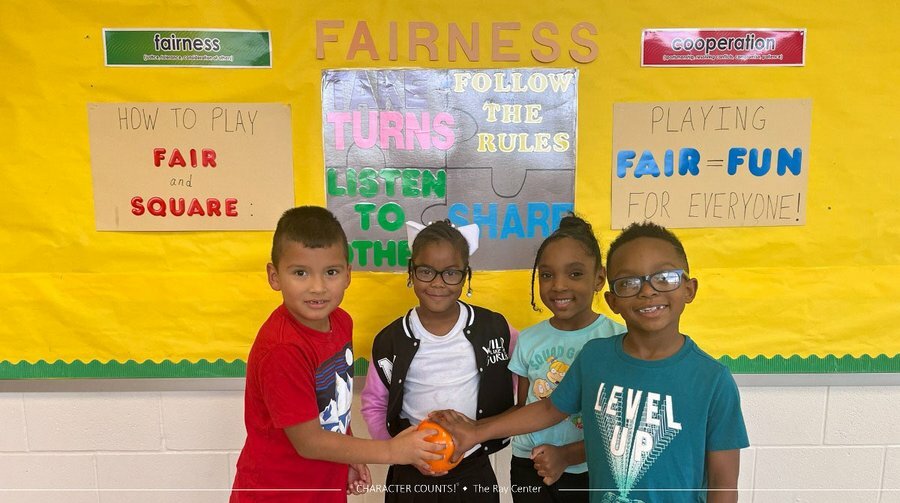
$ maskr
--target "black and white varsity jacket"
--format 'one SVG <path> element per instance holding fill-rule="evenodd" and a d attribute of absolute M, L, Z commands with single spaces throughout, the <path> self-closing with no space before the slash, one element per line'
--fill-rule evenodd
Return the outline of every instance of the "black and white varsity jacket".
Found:
<path fill-rule="evenodd" d="M 466 317 L 463 329 L 465 336 L 472 345 L 480 377 L 477 399 L 476 419 L 490 417 L 502 413 L 514 405 L 513 379 L 508 367 L 511 339 L 510 328 L 505 318 L 499 313 L 458 301 Z M 395 436 L 410 426 L 409 420 L 400 417 L 404 395 L 403 382 L 421 341 L 413 335 L 410 317 L 412 310 L 393 322 L 375 336 L 372 351 L 372 362 L 368 372 L 377 372 L 378 379 L 367 378 L 366 388 L 363 393 L 363 414 L 365 418 L 367 402 L 383 402 L 383 393 L 387 393 L 386 427 L 389 434 Z M 489 440 L 481 445 L 484 454 L 492 454 L 509 444 L 509 438 Z"/>

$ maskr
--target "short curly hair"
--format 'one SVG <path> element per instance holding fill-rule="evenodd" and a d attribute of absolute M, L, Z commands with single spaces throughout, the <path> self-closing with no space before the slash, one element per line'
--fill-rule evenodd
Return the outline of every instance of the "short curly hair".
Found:
<path fill-rule="evenodd" d="M 302 206 L 286 210 L 279 220 L 273 238 L 271 254 L 272 264 L 277 267 L 285 242 L 297 242 L 308 248 L 326 248 L 336 244 L 341 246 L 349 264 L 349 247 L 346 235 L 340 223 L 332 213 L 325 208 L 317 206 Z"/>
<path fill-rule="evenodd" d="M 614 239 L 609 248 L 606 260 L 607 270 L 609 270 L 613 256 L 618 249 L 625 244 L 636 239 L 645 237 L 659 239 L 667 242 L 671 244 L 680 258 L 684 261 L 685 271 L 689 273 L 688 259 L 682 243 L 674 233 L 664 227 L 649 221 L 639 223 L 633 223 L 628 226 Z"/>

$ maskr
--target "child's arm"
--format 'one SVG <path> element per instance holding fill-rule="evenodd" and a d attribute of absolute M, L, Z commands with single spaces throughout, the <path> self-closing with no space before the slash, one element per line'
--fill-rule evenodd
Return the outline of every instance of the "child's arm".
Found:
<path fill-rule="evenodd" d="M 546 444 L 539 445 L 532 449 L 531 458 L 534 464 L 535 469 L 539 476 L 543 477 L 543 483 L 548 486 L 558 481 L 565 469 L 571 466 L 585 462 L 586 456 L 584 440 L 561 446 Z M 524 405 L 527 398 L 527 394 L 531 384 L 528 378 L 520 377 L 519 386 L 525 389 L 524 395 L 520 390 L 519 397 L 519 404 Z"/>
<path fill-rule="evenodd" d="M 465 416 L 455 411 L 447 410 L 433 412 L 430 417 L 450 431 L 456 443 L 456 447 L 452 460 L 454 461 L 475 445 L 494 438 L 504 438 L 509 436 L 537 431 L 553 425 L 566 418 L 567 414 L 560 411 L 548 400 L 542 400 L 517 409 L 509 413 L 474 422 Z"/>
<path fill-rule="evenodd" d="M 560 446 L 545 444 L 537 446 L 532 450 L 531 458 L 534 463 L 535 470 L 543 479 L 544 484 L 551 485 L 557 481 L 568 467 L 585 462 L 586 458 L 586 454 L 583 440 Z"/>
<path fill-rule="evenodd" d="M 361 413 L 366 424 L 371 438 L 379 440 L 386 440 L 391 438 L 386 425 L 388 397 L 388 391 L 378 374 L 374 361 L 369 366 L 365 385 L 361 395 Z"/>
<path fill-rule="evenodd" d="M 530 387 L 530 378 L 519 375 L 516 386 L 517 390 L 516 389 L 517 399 L 514 408 L 520 408 L 525 406 L 527 402 L 528 391 Z"/>
<path fill-rule="evenodd" d="M 366 493 L 372 482 L 371 479 L 371 474 L 367 465 L 365 464 L 350 464 L 348 474 L 347 495 L 358 495 Z"/>
<path fill-rule="evenodd" d="M 412 426 L 390 440 L 377 440 L 361 439 L 339 433 L 323 430 L 318 418 L 312 420 L 287 427 L 284 431 L 298 454 L 308 459 L 314 459 L 351 464 L 369 463 L 390 464 L 410 464 L 431 471 L 427 461 L 442 458 L 434 452 L 443 449 L 443 445 L 425 441 L 424 438 L 437 432 L 431 429 L 418 431 Z"/>
<path fill-rule="evenodd" d="M 708 495 L 708 503 L 737 503 L 738 495 L 736 491 L 740 464 L 740 449 L 748 446 L 749 442 L 740 405 L 740 398 L 736 383 L 726 368 L 715 386 L 710 402 L 706 448 L 706 455 Z"/>
<path fill-rule="evenodd" d="M 523 377 L 510 369 L 513 381 L 513 390 L 517 400 L 514 405 L 514 407 L 525 404 L 525 401 L 519 391 L 521 389 L 523 380 L 523 378 L 527 384 L 528 379 Z M 512 326 L 511 324 L 507 323 L 510 334 L 509 354 L 510 358 L 508 365 L 512 363 L 512 359 L 515 354 L 515 348 L 517 344 L 519 335 L 519 331 Z M 527 391 L 525 396 L 527 397 Z"/>
<path fill-rule="evenodd" d="M 731 450 L 707 451 L 707 475 L 709 492 L 707 498 L 707 503 L 738 503 L 738 494 L 736 490 L 739 472 L 740 458 L 740 449 L 732 449 Z"/>

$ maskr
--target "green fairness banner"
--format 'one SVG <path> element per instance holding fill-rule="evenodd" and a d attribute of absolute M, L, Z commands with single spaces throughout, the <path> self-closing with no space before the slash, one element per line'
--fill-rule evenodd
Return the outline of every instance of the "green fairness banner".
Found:
<path fill-rule="evenodd" d="M 164 66 L 187 67 L 248 68 L 271 68 L 271 38 L 269 31 L 219 30 L 205 30 L 193 29 L 183 30 L 161 29 L 103 29 L 106 66 Z"/>

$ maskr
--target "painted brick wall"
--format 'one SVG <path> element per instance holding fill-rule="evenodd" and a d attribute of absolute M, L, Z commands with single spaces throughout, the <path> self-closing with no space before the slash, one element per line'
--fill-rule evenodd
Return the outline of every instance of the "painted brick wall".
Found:
<path fill-rule="evenodd" d="M 59 392 L 0 392 L 0 501 L 37 503 L 226 502 L 237 456 L 244 438 L 242 390 L 221 391 Z M 778 387 L 741 386 L 745 417 L 753 447 L 742 452 L 741 503 L 790 502 L 826 503 L 837 502 L 900 503 L 900 422 L 895 405 L 900 402 L 900 386 L 845 387 L 841 386 Z M 502 485 L 508 485 L 508 448 L 493 459 Z M 350 498 L 353 503 L 381 502 L 381 494 Z M 376 482 L 384 479 L 385 467 L 372 466 Z M 364 435 L 364 425 L 356 412 L 355 431 Z"/>

